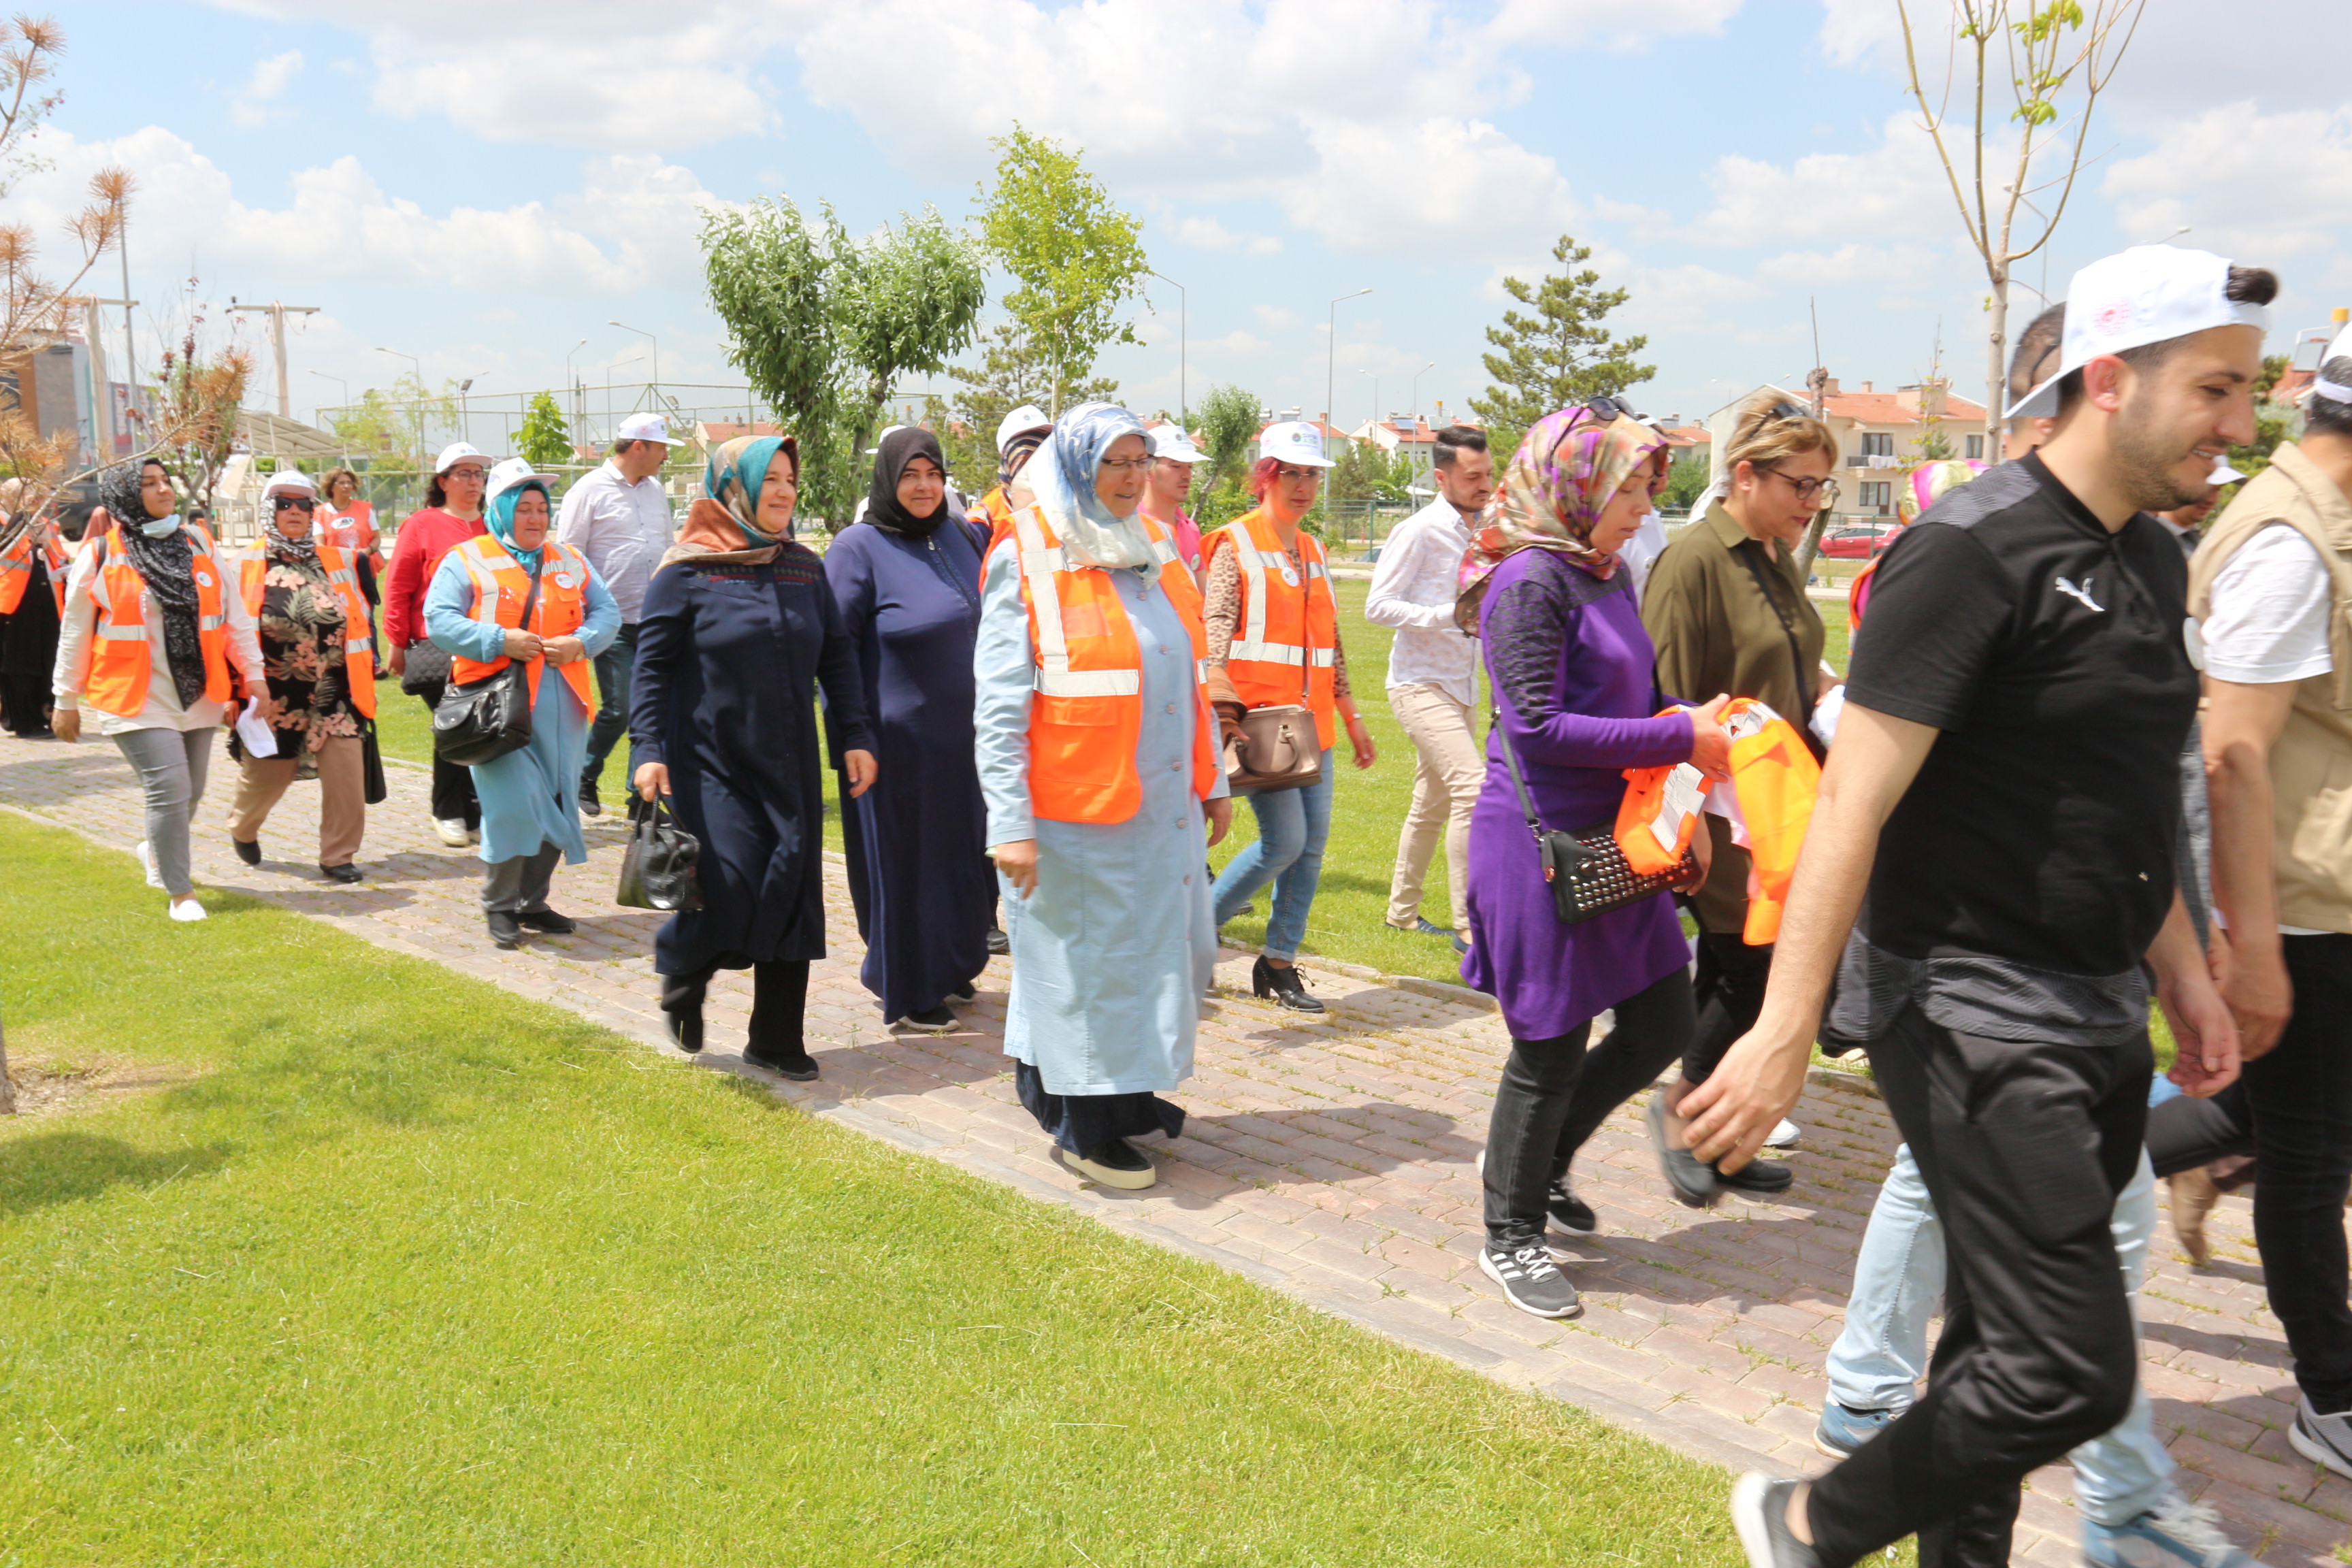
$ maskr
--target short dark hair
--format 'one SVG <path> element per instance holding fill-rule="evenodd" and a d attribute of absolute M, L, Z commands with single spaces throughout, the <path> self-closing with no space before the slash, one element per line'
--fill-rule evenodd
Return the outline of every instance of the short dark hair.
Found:
<path fill-rule="evenodd" d="M 1489 450 L 1487 437 L 1479 427 L 1456 424 L 1442 427 L 1435 432 L 1433 463 L 1438 468 L 1449 468 L 1454 466 L 1460 452 L 1465 450 L 1483 453 Z"/>
<path fill-rule="evenodd" d="M 2013 405 L 2047 379 L 2046 373 L 2057 361 L 2064 323 L 2064 301 L 2047 306 L 2017 337 L 2005 385 L 2009 404 Z M 2080 395 L 2080 375 L 2060 382 L 2058 413 L 2063 416 Z M 2023 422 L 2021 417 L 2010 422 L 2014 432 Z"/>
<path fill-rule="evenodd" d="M 2315 390 L 2305 402 L 2305 432 L 2352 437 L 2352 402 L 2331 398 Z M 2336 385 L 2352 387 L 2352 356 L 2341 356 L 2325 361 L 2320 369 L 2319 377 Z"/>
<path fill-rule="evenodd" d="M 611 443 L 607 450 L 607 457 L 613 457 L 626 454 L 638 446 L 644 443 L 644 438 L 617 438 Z"/>

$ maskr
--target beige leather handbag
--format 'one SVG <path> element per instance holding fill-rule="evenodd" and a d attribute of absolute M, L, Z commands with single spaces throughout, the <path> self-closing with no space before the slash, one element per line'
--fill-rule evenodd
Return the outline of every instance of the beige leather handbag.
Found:
<path fill-rule="evenodd" d="M 1314 784 L 1320 775 L 1321 748 L 1314 712 L 1304 705 L 1283 705 L 1247 710 L 1241 721 L 1242 735 L 1227 742 L 1224 765 L 1230 791 L 1235 795 L 1267 793 Z"/>

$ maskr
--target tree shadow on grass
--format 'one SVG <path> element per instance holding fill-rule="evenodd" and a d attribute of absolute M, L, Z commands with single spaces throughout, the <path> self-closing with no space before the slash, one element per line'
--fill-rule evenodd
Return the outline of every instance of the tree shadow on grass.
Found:
<path fill-rule="evenodd" d="M 78 1131 L 56 1131 L 0 1142 L 0 1215 L 19 1215 L 58 1205 L 96 1199 L 113 1187 L 127 1185 L 144 1190 L 155 1190 L 184 1175 L 206 1175 L 242 1152 L 237 1144 L 223 1143 L 155 1151 L 142 1150 L 121 1140 Z"/>

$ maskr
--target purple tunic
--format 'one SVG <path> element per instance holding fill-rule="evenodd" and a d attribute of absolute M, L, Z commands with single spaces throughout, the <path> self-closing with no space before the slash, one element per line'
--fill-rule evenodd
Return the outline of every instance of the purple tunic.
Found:
<path fill-rule="evenodd" d="M 1544 827 L 1578 830 L 1614 819 L 1627 786 L 1622 771 L 1687 761 L 1695 730 L 1687 715 L 1654 716 L 1670 701 L 1654 688 L 1654 651 L 1623 568 L 1613 578 L 1626 588 L 1579 607 L 1570 597 L 1570 575 L 1580 571 L 1557 552 L 1529 547 L 1504 560 L 1492 575 L 1481 612 L 1481 645 L 1496 701 Z M 1467 898 L 1473 944 L 1462 968 L 1469 984 L 1496 997 L 1512 1037 L 1523 1040 L 1556 1038 L 1686 964 L 1689 951 L 1667 893 L 1570 927 L 1559 921 L 1497 740 L 1489 735 L 1487 772 L 1470 827 Z"/>

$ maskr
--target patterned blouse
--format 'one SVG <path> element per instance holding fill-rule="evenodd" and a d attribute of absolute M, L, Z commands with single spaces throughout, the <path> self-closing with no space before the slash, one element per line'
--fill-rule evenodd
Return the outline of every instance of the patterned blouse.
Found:
<path fill-rule="evenodd" d="M 329 737 L 362 738 L 361 717 L 352 704 L 343 652 L 346 616 L 343 603 L 314 554 L 292 555 L 272 551 L 265 574 L 257 631 L 272 707 L 270 721 L 278 738 L 278 757 L 297 757 L 307 764 Z M 242 756 L 241 743 L 232 739 L 232 751 Z"/>

